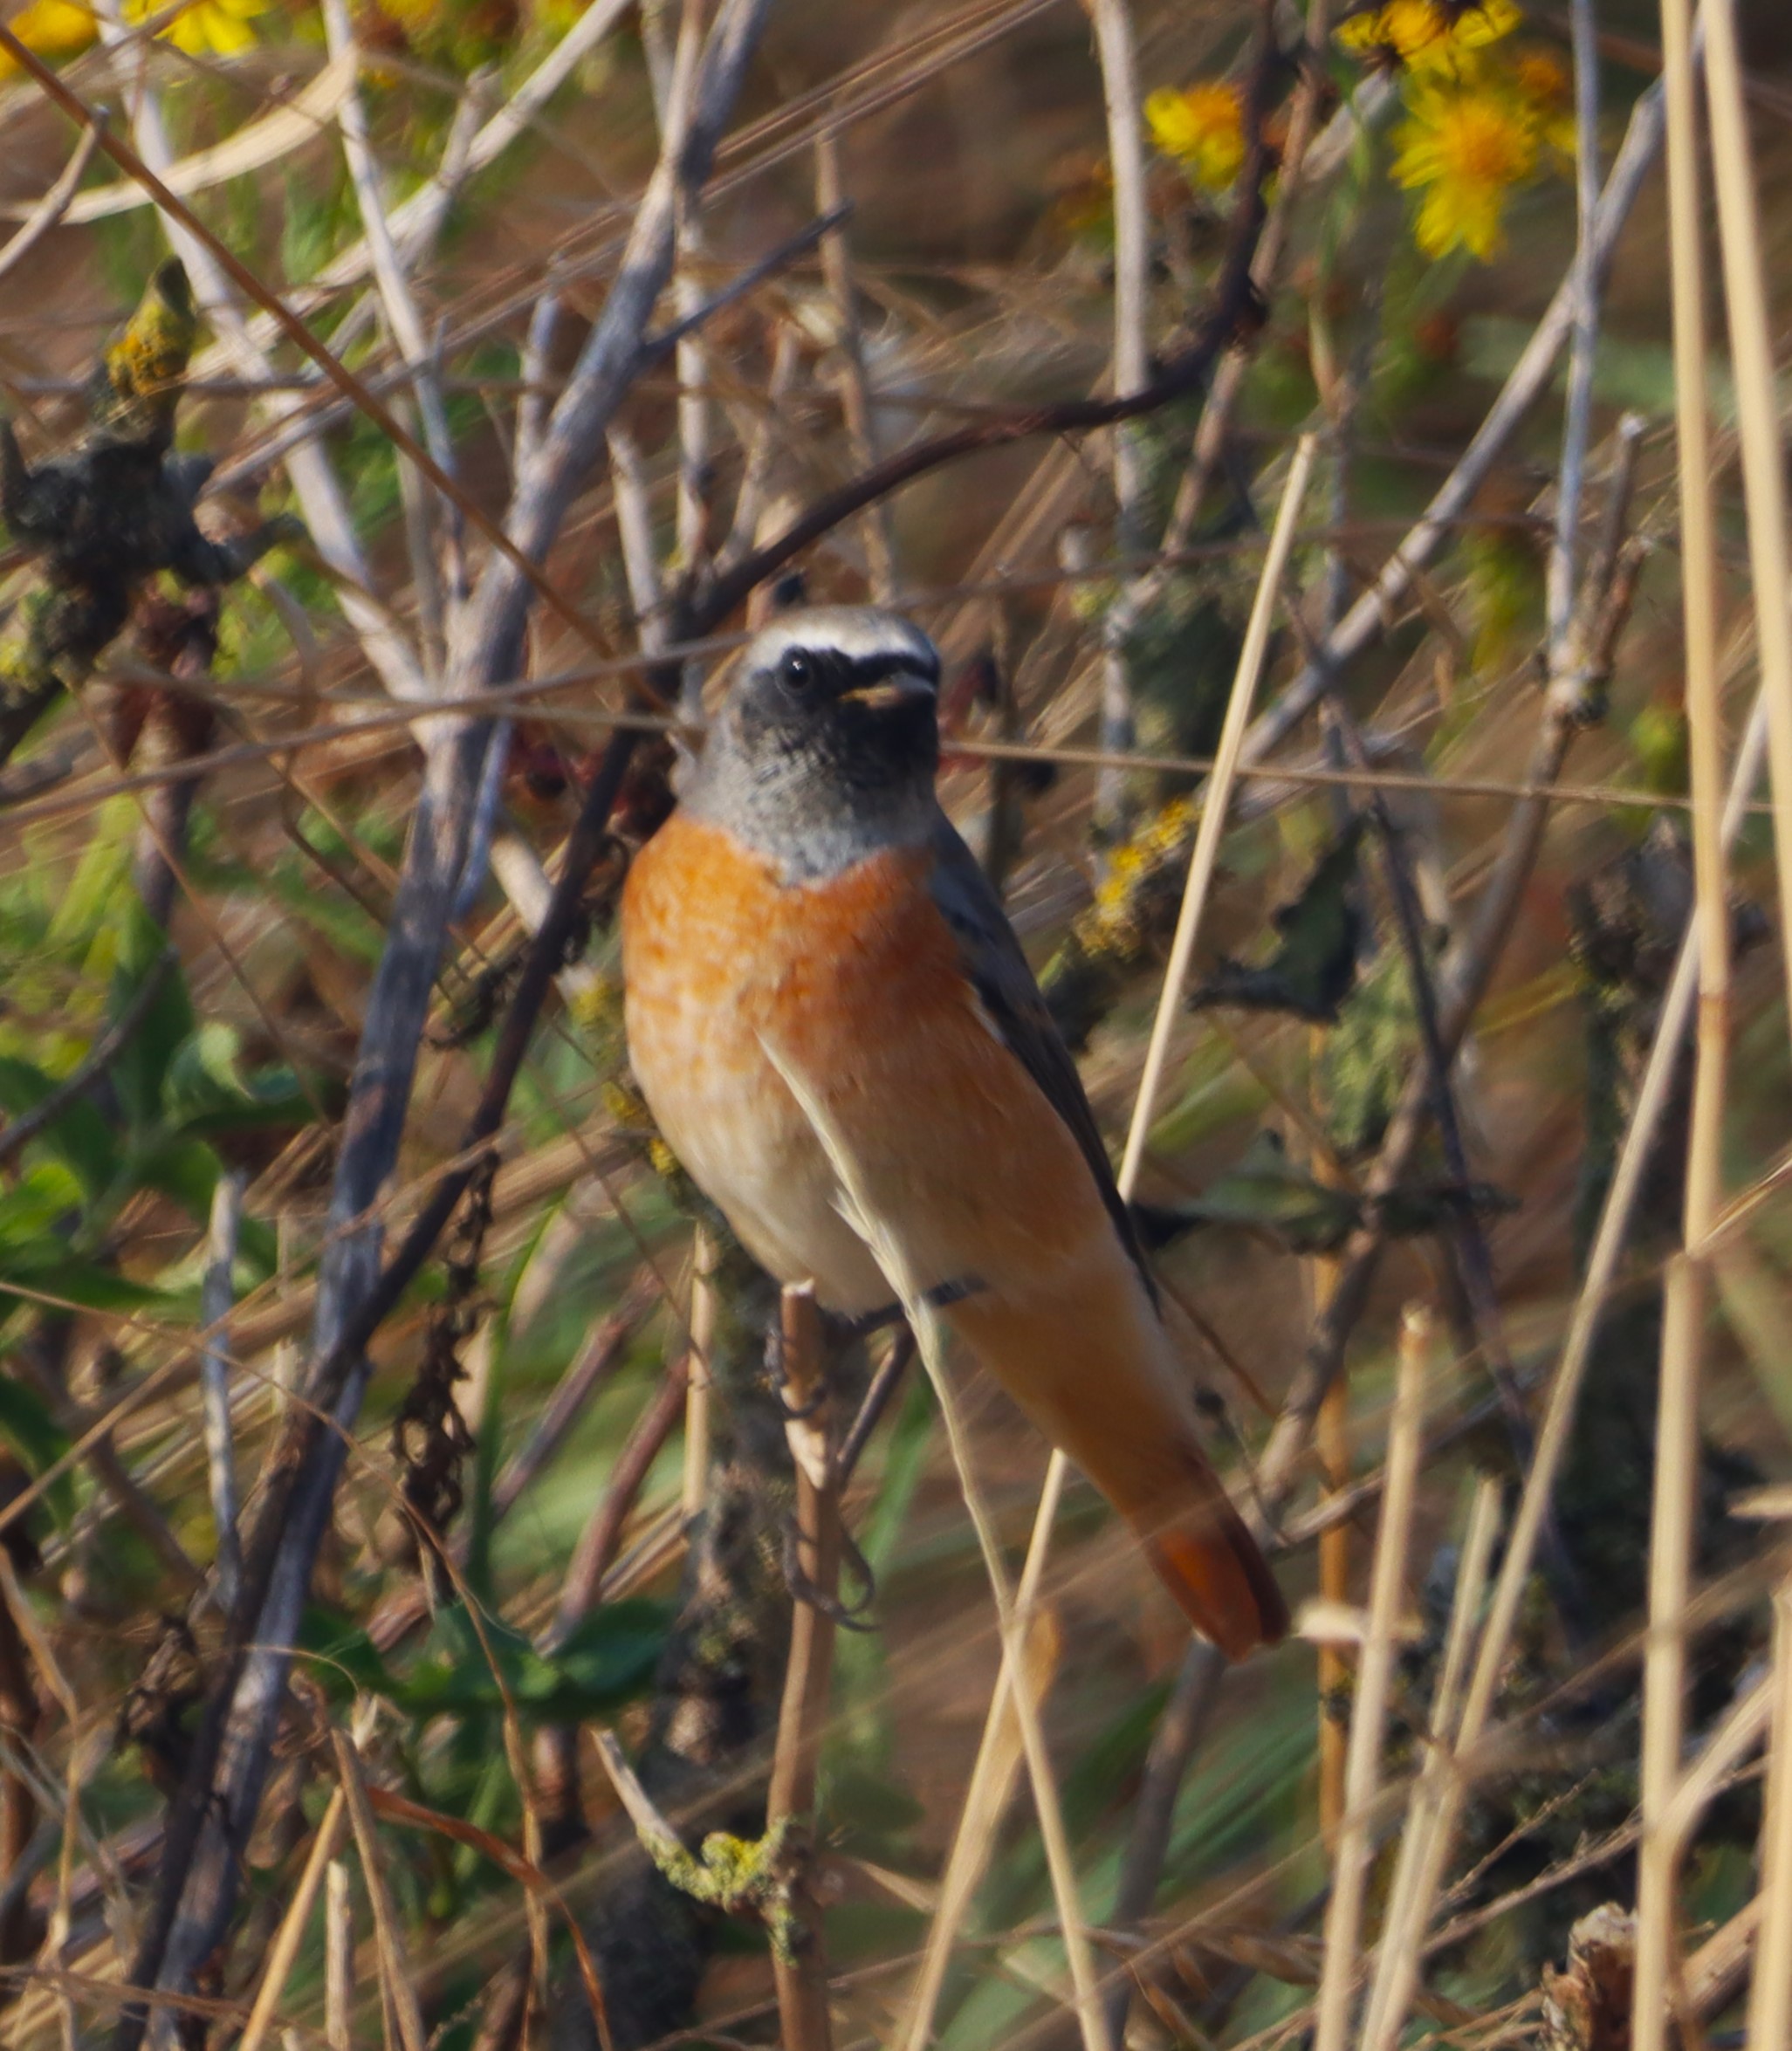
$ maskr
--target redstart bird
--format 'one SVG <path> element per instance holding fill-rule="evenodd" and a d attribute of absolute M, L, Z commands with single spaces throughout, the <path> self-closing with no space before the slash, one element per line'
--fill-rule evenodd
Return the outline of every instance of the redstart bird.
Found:
<path fill-rule="evenodd" d="M 1078 1465 L 1138 1533 L 1158 1574 L 1195 1627 L 1234 1658 L 1284 1633 L 1287 1614 L 1277 1585 L 1203 1451 L 1174 1354 L 1088 1099 L 999 902 L 937 800 L 938 655 L 926 635 L 899 616 L 870 608 L 826 607 L 781 615 L 751 643 L 675 812 L 634 861 L 622 902 L 627 1032 L 633 1068 L 664 1139 L 756 1259 L 780 1283 L 813 1281 L 822 1308 L 851 1319 L 924 1297 L 1045 1434 Z"/>

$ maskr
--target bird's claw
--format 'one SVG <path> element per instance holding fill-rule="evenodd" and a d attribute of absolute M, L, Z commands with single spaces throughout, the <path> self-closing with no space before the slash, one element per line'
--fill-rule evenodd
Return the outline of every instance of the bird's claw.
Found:
<path fill-rule="evenodd" d="M 865 1617 L 877 1594 L 875 1573 L 843 1524 L 837 1529 L 842 1564 L 861 1585 L 861 1592 L 852 1602 L 819 1588 L 800 1564 L 800 1538 L 794 1519 L 789 1519 L 785 1525 L 782 1569 L 785 1581 L 793 1600 L 814 1609 L 840 1629 L 866 1633 L 877 1628 Z"/>

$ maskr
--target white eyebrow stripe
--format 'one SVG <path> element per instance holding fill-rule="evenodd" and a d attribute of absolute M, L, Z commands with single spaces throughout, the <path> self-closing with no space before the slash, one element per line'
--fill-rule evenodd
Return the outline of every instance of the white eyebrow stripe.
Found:
<path fill-rule="evenodd" d="M 772 664 L 793 648 L 839 655 L 854 662 L 881 661 L 914 667 L 920 675 L 937 675 L 940 658 L 928 635 L 898 615 L 862 607 L 817 607 L 792 614 L 787 621 L 775 621 L 763 629 L 748 653 L 753 665 Z"/>

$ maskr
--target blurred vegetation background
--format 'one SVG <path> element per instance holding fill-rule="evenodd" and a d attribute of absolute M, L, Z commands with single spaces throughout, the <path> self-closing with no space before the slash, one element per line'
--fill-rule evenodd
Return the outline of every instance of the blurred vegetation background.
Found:
<path fill-rule="evenodd" d="M 1768 2048 L 1792 1935 L 1761 1858 L 1768 1714 L 1792 1715 L 1792 1638 L 1774 1655 L 1792 1421 L 1792 1130 L 1782 924 L 1770 792 L 1751 779 L 1727 873 L 1697 916 L 1731 955 L 1720 1118 L 1699 1113 L 1674 964 L 1694 917 L 1687 556 L 1652 0 L 28 0 L 0 10 L 0 388 L 13 435 L 0 529 L 0 2034 L 16 2044 L 1620 2045 L 1631 2036 L 1664 1279 L 1714 1160 L 1716 1221 L 1696 1229 L 1696 1417 L 1676 1413 L 1666 1499 L 1688 1505 L 1689 1610 L 1656 1534 L 1658 1622 L 1709 1803 L 1681 1847 L 1671 1972 L 1680 2042 Z M 628 855 L 669 803 L 672 708 L 690 717 L 773 606 L 877 596 L 910 613 L 944 652 L 943 794 L 999 884 L 1119 1157 L 1155 1014 L 1175 1025 L 1137 1191 L 1214 1453 L 1305 1621 L 1287 1643 L 1223 1676 L 1073 1475 L 1022 1642 L 1069 1846 L 1094 2000 L 1064 1933 L 1001 1667 L 995 1608 L 933 1398 L 885 1339 L 831 1362 L 834 1450 L 869 1385 L 812 1830 L 764 1831 L 793 1602 L 786 1423 L 763 1356 L 771 1292 L 665 1154 L 635 1096 L 622 1050 L 614 917 Z M 1713 131 L 1743 141 L 1758 199 L 1758 252 L 1699 202 L 1714 524 L 1713 745 L 1727 771 L 1762 689 L 1791 677 L 1755 628 L 1779 431 L 1749 375 L 1736 278 L 1764 278 L 1770 346 L 1792 252 L 1792 33 L 1772 0 L 1740 3 L 1739 118 L 1713 86 Z M 1496 1739 L 1475 1754 L 1430 1890 L 1403 1908 L 1402 1850 L 1452 1756 L 1452 1615 L 1472 1662 L 1628 1134 L 1640 1174 L 1537 1540 L 1511 1575 L 1517 1608 L 1481 1637 Z M 718 143 L 592 424 L 555 405 L 624 327 L 623 243 L 716 16 L 743 45 L 717 107 Z M 1262 561 L 1298 436 L 1319 438 L 1185 991 L 1164 976 Z M 1048 1451 L 995 1389 L 965 1385 L 978 1474 L 1018 1575 Z M 1574 346 L 1533 360 L 1577 258 L 1577 166 L 1624 199 Z M 1423 1451 L 1371 1605 L 1404 1305 Z M 1020 412 L 1154 390 L 1136 418 L 1022 436 Z M 987 440 L 860 504 L 852 481 L 934 437 Z M 480 641 L 505 521 L 535 580 Z M 779 1946 L 824 1988 L 819 2041 L 773 1982 Z M 217 1717 L 261 1675 L 271 1707 L 219 1754 Z M 425 1254 L 358 1327 L 383 1247 Z M 1457 493 L 1405 570 L 1383 570 L 1439 490 Z M 1390 2017 L 1374 2006 L 1397 1939 L 1416 1979 Z M 1347 1789 L 1353 1707 L 1379 1805 Z M 452 1221 L 416 1237 L 444 1173 L 459 1174 Z M 531 526 L 527 495 L 560 456 L 564 489 Z M 1371 2011 L 1339 2026 L 1357 1953 Z"/>

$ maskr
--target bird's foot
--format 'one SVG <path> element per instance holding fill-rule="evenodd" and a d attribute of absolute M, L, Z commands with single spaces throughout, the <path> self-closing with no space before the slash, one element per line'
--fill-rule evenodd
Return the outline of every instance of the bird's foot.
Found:
<path fill-rule="evenodd" d="M 810 1606 L 841 1629 L 862 1632 L 876 1628 L 865 1616 L 876 1597 L 875 1574 L 842 1521 L 837 1531 L 841 1567 L 859 1584 L 859 1594 L 850 1601 L 820 1589 L 801 1567 L 799 1530 L 793 1518 L 785 1525 L 782 1567 L 784 1580 L 793 1601 Z"/>

